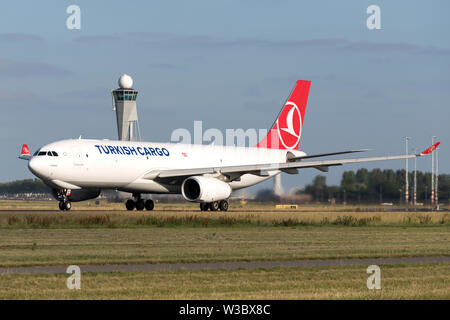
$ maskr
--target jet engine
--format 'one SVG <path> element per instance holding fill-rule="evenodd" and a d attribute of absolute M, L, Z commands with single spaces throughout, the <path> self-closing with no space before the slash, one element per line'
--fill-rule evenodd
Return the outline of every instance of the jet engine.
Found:
<path fill-rule="evenodd" d="M 76 202 L 93 199 L 98 197 L 100 194 L 101 190 L 99 189 L 77 189 L 75 190 L 71 190 L 67 192 L 67 199 L 72 202 Z M 60 190 L 55 189 L 54 188 L 53 193 L 56 199 L 61 200 L 63 197 Z"/>
<path fill-rule="evenodd" d="M 182 194 L 184 198 L 188 201 L 195 202 L 212 202 L 227 199 L 231 194 L 232 190 L 230 186 L 226 183 L 222 181 L 212 177 L 200 176 L 195 176 L 187 178 L 183 182 L 181 188 Z"/>

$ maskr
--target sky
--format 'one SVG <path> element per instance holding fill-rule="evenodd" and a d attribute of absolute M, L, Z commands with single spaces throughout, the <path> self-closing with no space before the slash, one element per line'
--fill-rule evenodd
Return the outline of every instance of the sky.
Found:
<path fill-rule="evenodd" d="M 367 156 L 405 153 L 404 136 L 410 136 L 410 151 L 426 149 L 435 135 L 441 141 L 439 169 L 441 173 L 449 173 L 450 109 L 450 1 L 323 1 L 228 0 L 224 1 L 18 1 L 4 2 L 0 14 L 0 162 L 0 182 L 33 177 L 22 160 L 17 159 L 22 144 L 27 143 L 33 151 L 45 144 L 67 138 L 116 138 L 117 132 L 110 91 L 117 88 L 117 79 L 124 73 L 130 74 L 139 93 L 137 101 L 141 134 L 145 141 L 169 142 L 173 129 L 182 128 L 193 130 L 194 120 L 203 120 L 203 129 L 269 128 L 296 81 L 300 79 L 312 81 L 299 148 L 310 154 L 361 148 L 371 149 Z M 405 161 L 389 161 L 332 168 L 326 175 L 328 184 L 339 184 L 343 171 L 364 168 L 400 169 L 405 167 Z M 285 190 L 310 183 L 319 172 L 314 169 L 303 169 L 299 175 L 282 175 Z M 380 6 L 381 29 L 369 30 L 366 25 L 368 5 Z M 80 30 L 68 29 L 66 8 L 74 4 L 80 7 L 81 15 Z M 431 171 L 431 157 L 417 159 L 418 170 Z M 270 181 L 250 190 L 272 186 Z"/>

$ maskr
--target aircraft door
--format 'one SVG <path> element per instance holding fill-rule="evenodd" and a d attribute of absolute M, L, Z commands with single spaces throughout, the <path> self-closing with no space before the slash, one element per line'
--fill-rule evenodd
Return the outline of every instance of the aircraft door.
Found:
<path fill-rule="evenodd" d="M 81 151 L 76 147 L 72 147 L 73 159 L 75 167 L 76 166 L 83 166 L 83 159 Z"/>

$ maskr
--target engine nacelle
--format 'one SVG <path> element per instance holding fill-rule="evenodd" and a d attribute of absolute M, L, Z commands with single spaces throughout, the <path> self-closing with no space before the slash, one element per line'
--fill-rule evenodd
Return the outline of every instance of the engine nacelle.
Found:
<path fill-rule="evenodd" d="M 101 191 L 100 189 L 76 189 L 74 190 L 70 190 L 67 195 L 67 199 L 72 202 L 76 202 L 88 200 L 96 198 L 100 195 Z M 61 200 L 63 197 L 60 190 L 55 189 L 54 188 L 53 193 L 56 199 Z"/>
<path fill-rule="evenodd" d="M 229 198 L 231 194 L 232 190 L 230 186 L 226 183 L 222 181 L 212 177 L 200 176 L 194 176 L 188 178 L 183 181 L 181 188 L 182 194 L 184 198 L 188 201 L 195 202 L 210 202 L 222 200 Z"/>

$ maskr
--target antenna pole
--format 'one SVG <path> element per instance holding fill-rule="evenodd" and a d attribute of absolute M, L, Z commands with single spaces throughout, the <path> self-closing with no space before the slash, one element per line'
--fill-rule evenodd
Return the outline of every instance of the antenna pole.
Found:
<path fill-rule="evenodd" d="M 413 205 L 416 206 L 417 204 L 417 170 L 416 163 L 417 157 L 415 157 L 414 160 L 414 188 L 413 201 Z M 417 148 L 415 148 L 415 154 L 417 154 Z"/>
<path fill-rule="evenodd" d="M 430 203 L 431 201 L 431 206 L 433 209 L 434 201 L 434 152 L 432 152 L 432 161 L 431 178 L 431 196 Z M 435 136 L 432 136 L 432 145 L 434 144 L 434 140 Z"/>
<path fill-rule="evenodd" d="M 406 158 L 406 162 L 405 179 L 405 204 L 408 205 L 409 203 L 409 189 L 408 172 L 408 164 L 409 160 L 410 159 Z M 408 155 L 408 140 L 411 138 L 406 136 L 405 138 L 406 146 L 406 155 Z"/>
<path fill-rule="evenodd" d="M 437 210 L 439 210 L 438 193 L 438 175 L 439 177 L 438 168 L 438 155 L 439 147 L 436 151 L 436 179 L 435 196 L 435 201 L 437 208 Z"/>

